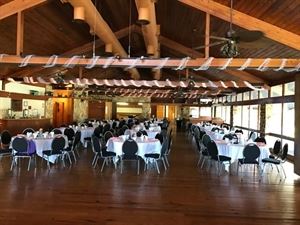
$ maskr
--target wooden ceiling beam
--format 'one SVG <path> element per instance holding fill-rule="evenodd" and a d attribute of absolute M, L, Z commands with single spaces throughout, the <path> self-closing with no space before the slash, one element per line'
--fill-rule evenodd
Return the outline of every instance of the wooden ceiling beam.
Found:
<path fill-rule="evenodd" d="M 176 68 L 182 64 L 182 59 L 170 59 L 166 60 L 161 58 L 157 59 L 152 59 L 148 58 L 140 59 L 136 61 L 136 58 L 116 58 L 110 63 L 110 67 L 114 67 L 125 68 L 129 66 L 134 64 L 136 68 L 153 68 L 163 64 L 165 68 Z M 0 60 L 0 64 L 13 64 L 18 65 L 24 62 L 24 58 L 19 56 L 13 55 L 3 55 Z M 44 65 L 48 63 L 49 57 L 33 56 L 27 60 L 27 65 Z M 189 59 L 185 64 L 185 68 L 197 68 L 205 63 L 208 60 L 204 58 Z M 228 58 L 214 58 L 210 64 L 210 68 L 218 68 L 224 66 L 227 62 Z M 239 68 L 244 65 L 244 64 L 247 59 L 241 58 L 233 58 L 227 69 L 235 68 Z M 264 63 L 265 59 L 259 58 L 253 58 L 249 64 L 248 68 L 257 68 Z M 298 67 L 300 63 L 300 59 L 286 59 L 286 63 L 285 68 L 294 68 Z M 268 68 L 276 68 L 280 67 L 282 63 L 282 59 L 272 58 L 268 64 Z M 81 58 L 75 61 L 73 66 L 80 66 L 89 65 L 91 58 Z M 56 66 L 60 66 L 65 65 L 73 58 L 71 57 L 58 57 L 56 62 Z M 95 66 L 103 66 L 107 64 L 108 58 L 100 58 L 95 62 Z"/>
<path fill-rule="evenodd" d="M 236 10 L 233 10 L 232 17 L 232 22 L 237 25 L 243 28 L 250 30 L 258 30 L 263 32 L 265 36 L 271 39 L 290 47 L 295 49 L 300 50 L 300 35 L 291 32 L 251 16 Z M 222 4 L 216 2 L 212 0 L 177 0 L 183 3 L 192 7 L 210 14 L 221 19 L 230 22 L 230 8 Z"/>
<path fill-rule="evenodd" d="M 160 57 L 160 53 L 158 39 L 159 31 L 160 29 L 156 22 L 155 3 L 155 1 L 151 0 L 135 0 L 136 7 L 139 14 L 140 8 L 147 9 L 149 13 L 149 24 L 143 25 L 141 27 L 142 33 L 144 38 L 145 46 L 147 50 L 147 55 L 151 55 L 155 58 L 159 58 Z M 159 80 L 161 76 L 161 72 L 160 70 L 156 70 L 155 72 L 154 70 L 154 79 L 155 79 Z"/>
<path fill-rule="evenodd" d="M 111 44 L 112 46 L 112 51 L 113 53 L 118 55 L 123 58 L 128 57 L 128 55 L 118 40 L 109 26 L 103 18 L 91 0 L 67 0 L 67 2 L 68 2 L 73 6 L 74 10 L 77 8 L 83 7 L 84 11 L 83 15 L 85 21 L 90 27 L 97 36 L 105 42 L 105 44 Z M 139 72 L 135 69 L 131 69 L 127 71 L 129 71 L 133 79 L 139 79 L 140 77 Z"/>
<path fill-rule="evenodd" d="M 17 36 L 16 41 L 16 55 L 22 55 L 23 51 L 24 43 L 24 13 L 21 11 L 17 13 Z"/>
<path fill-rule="evenodd" d="M 59 56 L 69 56 L 80 55 L 84 56 L 85 54 L 89 53 L 93 50 L 94 42 L 90 42 L 83 45 L 63 53 Z M 42 67 L 37 67 L 33 68 L 29 68 L 23 69 L 8 75 L 8 77 L 12 77 L 33 76 L 38 76 L 40 72 L 46 70 L 46 68 Z M 133 29 L 134 25 L 130 26 L 132 27 L 127 27 L 115 32 L 115 36 L 119 39 L 121 39 L 127 36 L 128 36 L 129 29 Z M 99 48 L 104 46 L 105 44 L 101 39 L 97 39 L 95 42 L 95 49 Z M 56 67 L 48 74 L 52 73 L 51 74 L 65 70 L 65 68 Z"/>
<path fill-rule="evenodd" d="M 0 7 L 0 20 L 1 20 L 17 13 L 33 7 L 43 3 L 47 2 L 47 0 L 14 0 L 12 1 L 7 3 L 1 6 Z"/>
<path fill-rule="evenodd" d="M 210 14 L 208 13 L 206 13 L 205 28 L 205 58 L 208 58 L 209 56 L 209 52 L 210 46 L 209 48 L 210 40 Z"/>

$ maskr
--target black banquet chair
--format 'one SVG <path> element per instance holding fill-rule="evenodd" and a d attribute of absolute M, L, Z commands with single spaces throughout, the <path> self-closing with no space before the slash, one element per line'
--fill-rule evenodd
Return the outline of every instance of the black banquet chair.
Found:
<path fill-rule="evenodd" d="M 261 173 L 260 168 L 259 158 L 261 153 L 259 148 L 256 144 L 252 143 L 250 143 L 245 146 L 243 150 L 243 158 L 239 158 L 238 160 L 237 173 L 239 172 L 239 167 L 241 167 L 241 173 L 242 171 L 242 167 L 245 165 L 252 165 L 256 166 L 258 170 L 259 180 L 260 180 Z M 244 178 L 240 179 L 243 180 L 243 179 Z M 254 168 L 255 170 L 255 167 Z"/>
<path fill-rule="evenodd" d="M 64 167 L 65 167 L 64 156 L 64 151 L 66 142 L 65 138 L 61 135 L 57 135 L 53 140 L 51 144 L 51 150 L 47 150 L 43 151 L 43 158 L 47 160 L 47 164 L 49 171 L 50 169 L 50 162 L 49 160 L 50 156 L 57 155 L 59 160 L 60 159 L 61 159 Z M 69 159 L 70 161 L 70 158 Z"/>
<path fill-rule="evenodd" d="M 122 151 L 123 153 L 120 159 L 122 160 L 120 161 L 121 167 L 121 175 L 123 171 L 123 165 L 124 161 L 136 161 L 137 163 L 137 175 L 139 175 L 140 164 L 140 160 L 138 155 L 137 154 L 138 150 L 138 146 L 136 142 L 132 139 L 129 139 L 125 141 L 122 146 Z"/>
<path fill-rule="evenodd" d="M 211 161 L 216 161 L 217 163 L 217 170 L 219 177 L 220 175 L 220 166 L 225 163 L 227 162 L 229 165 L 229 173 L 230 171 L 231 161 L 231 157 L 230 157 L 223 155 L 219 155 L 218 150 L 216 143 L 212 140 L 208 142 L 207 147 L 207 148 Z"/>
<path fill-rule="evenodd" d="M 9 131 L 5 130 L 1 133 L 1 149 L 6 150 L 8 150 L 11 142 L 12 137 Z"/>
<path fill-rule="evenodd" d="M 280 171 L 278 167 L 279 166 L 281 167 L 281 171 L 283 172 L 285 178 L 287 177 L 284 169 L 282 164 L 286 161 L 288 152 L 288 144 L 285 144 L 283 147 L 281 154 L 279 153 L 277 158 L 266 158 L 262 159 L 263 166 L 262 173 L 263 175 L 264 169 L 266 164 L 275 165 L 278 172 L 278 174 L 282 175 L 281 174 Z"/>
<path fill-rule="evenodd" d="M 29 152 L 29 143 L 25 136 L 17 136 L 13 139 L 12 144 L 13 154 L 11 166 L 10 170 L 12 170 L 15 164 L 16 166 L 17 164 L 19 159 L 26 158 L 30 159 L 29 160 L 27 169 L 29 172 L 30 168 L 31 160 L 34 159 L 35 161 L 35 167 L 36 165 L 36 156 L 35 158 L 36 153 L 34 152 Z"/>

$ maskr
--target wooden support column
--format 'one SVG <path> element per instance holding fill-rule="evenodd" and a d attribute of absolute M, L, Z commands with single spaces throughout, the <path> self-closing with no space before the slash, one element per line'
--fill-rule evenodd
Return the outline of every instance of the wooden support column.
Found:
<path fill-rule="evenodd" d="M 231 104 L 230 109 L 230 130 L 233 126 L 233 107 Z"/>
<path fill-rule="evenodd" d="M 209 56 L 209 52 L 210 36 L 210 14 L 208 13 L 206 13 L 206 17 L 205 32 L 205 58 L 208 58 Z"/>
<path fill-rule="evenodd" d="M 260 105 L 259 117 L 260 125 L 259 129 L 260 131 L 260 135 L 263 136 L 265 135 L 265 131 L 266 117 L 266 105 L 265 103 Z"/>
<path fill-rule="evenodd" d="M 24 14 L 21 10 L 17 15 L 17 34 L 16 51 L 16 55 L 21 56 L 23 52 L 24 35 Z"/>
<path fill-rule="evenodd" d="M 294 162 L 294 172 L 299 175 L 300 175 L 300 76 L 295 76 L 295 135 Z"/>

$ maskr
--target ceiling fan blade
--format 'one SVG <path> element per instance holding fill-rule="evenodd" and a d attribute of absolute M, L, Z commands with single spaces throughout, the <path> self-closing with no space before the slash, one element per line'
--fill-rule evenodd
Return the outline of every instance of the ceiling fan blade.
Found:
<path fill-rule="evenodd" d="M 266 38 L 264 37 L 256 41 L 252 42 L 244 42 L 243 40 L 239 41 L 238 47 L 239 46 L 241 48 L 254 49 L 258 49 L 270 47 L 273 43 L 269 40 Z"/>
<path fill-rule="evenodd" d="M 204 45 L 193 48 L 196 50 L 202 49 L 206 47 L 211 47 L 216 46 L 222 44 L 223 44 L 227 41 L 221 41 L 213 43 L 212 43 L 208 45 Z"/>
<path fill-rule="evenodd" d="M 211 34 L 210 39 L 221 40 L 226 41 L 230 41 L 230 39 L 224 37 L 212 36 Z"/>
<path fill-rule="evenodd" d="M 244 31 L 240 31 L 239 30 L 238 35 L 240 39 L 240 41 L 247 42 L 251 42 L 256 41 L 264 37 L 264 33 L 260 31 L 254 30 L 253 31 L 249 30 L 242 30 Z"/>

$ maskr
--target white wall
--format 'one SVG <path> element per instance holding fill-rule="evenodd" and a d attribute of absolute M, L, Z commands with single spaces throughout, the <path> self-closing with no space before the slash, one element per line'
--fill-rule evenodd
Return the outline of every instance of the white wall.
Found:
<path fill-rule="evenodd" d="M 28 85 L 12 82 L 5 84 L 5 91 L 17 93 L 28 94 L 30 94 L 30 90 L 34 90 L 39 92 L 39 95 L 44 95 L 45 91 L 45 88 L 41 87 L 39 87 Z"/>

